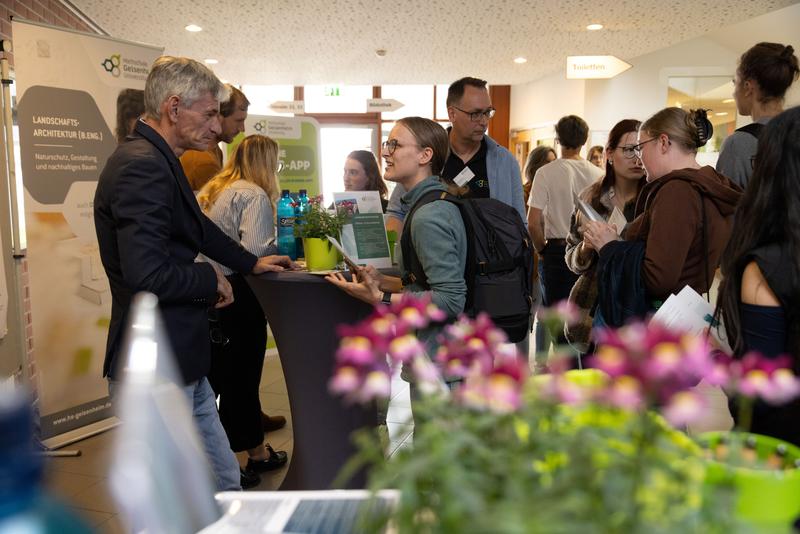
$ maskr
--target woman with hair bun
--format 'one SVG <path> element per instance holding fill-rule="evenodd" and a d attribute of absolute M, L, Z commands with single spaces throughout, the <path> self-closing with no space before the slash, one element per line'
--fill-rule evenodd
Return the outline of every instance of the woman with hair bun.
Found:
<path fill-rule="evenodd" d="M 736 103 L 738 114 L 752 117 L 753 123 L 738 129 L 724 140 L 716 167 L 720 172 L 745 189 L 753 171 L 753 159 L 757 150 L 760 131 L 769 120 L 782 112 L 785 94 L 800 73 L 797 57 L 792 46 L 775 43 L 761 42 L 746 51 L 741 57 L 735 74 L 733 96 Z"/>
<path fill-rule="evenodd" d="M 709 166 L 701 167 L 696 160 L 697 149 L 705 144 L 714 131 L 703 110 L 686 111 L 676 107 L 662 109 L 639 127 L 637 142 L 633 149 L 645 168 L 647 182 L 639 195 L 633 220 L 626 228 L 623 245 L 618 239 L 615 229 L 606 223 L 586 221 L 583 238 L 600 256 L 599 270 L 613 270 L 617 265 L 621 289 L 627 287 L 645 294 L 636 296 L 639 303 L 646 303 L 649 309 L 657 308 L 671 293 L 677 293 L 687 284 L 700 294 L 707 292 L 731 232 L 734 212 L 742 190 Z M 610 309 L 601 306 L 604 320 L 613 325 L 619 320 L 630 318 L 616 314 L 612 322 L 606 315 Z M 608 294 L 610 287 L 600 288 L 600 298 L 624 298 L 624 295 Z M 635 315 L 644 315 L 648 310 L 640 307 Z M 635 271 L 627 270 L 633 265 L 640 265 Z M 604 284 L 602 271 L 598 283 Z"/>

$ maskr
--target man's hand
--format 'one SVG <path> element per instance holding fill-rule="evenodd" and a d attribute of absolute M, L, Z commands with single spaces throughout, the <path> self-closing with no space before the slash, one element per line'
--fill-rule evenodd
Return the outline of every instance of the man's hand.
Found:
<path fill-rule="evenodd" d="M 292 261 L 288 256 L 271 255 L 258 258 L 258 260 L 252 271 L 253 274 L 260 274 L 266 272 L 280 272 L 288 269 L 291 270 L 297 270 L 300 268 L 298 264 Z"/>
<path fill-rule="evenodd" d="M 217 289 L 218 299 L 214 306 L 216 308 L 221 308 L 230 305 L 234 300 L 232 289 L 232 287 L 227 279 L 215 265 L 214 268 L 217 278 Z"/>

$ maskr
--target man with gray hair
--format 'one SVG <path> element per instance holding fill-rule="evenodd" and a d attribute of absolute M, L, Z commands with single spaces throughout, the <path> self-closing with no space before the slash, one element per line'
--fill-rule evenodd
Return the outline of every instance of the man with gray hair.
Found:
<path fill-rule="evenodd" d="M 103 373 L 109 380 L 109 392 L 113 396 L 125 364 L 121 357 L 121 344 L 133 295 L 140 291 L 153 292 L 158 298 L 164 325 L 203 444 L 220 490 L 240 490 L 240 469 L 219 420 L 212 391 L 206 378 L 210 364 L 210 337 L 207 312 L 209 306 L 224 307 L 234 299 L 227 279 L 209 263 L 195 263 L 195 258 L 200 253 L 238 272 L 255 274 L 293 267 L 287 256 L 255 257 L 229 238 L 201 212 L 178 159 L 186 149 L 204 149 L 220 134 L 219 102 L 227 99 L 225 87 L 208 68 L 189 58 L 162 56 L 152 65 L 145 87 L 145 116 L 137 122 L 134 132 L 109 158 L 100 176 L 94 200 L 94 219 L 101 257 L 111 287 L 112 311 Z"/>
<path fill-rule="evenodd" d="M 215 175 L 223 168 L 223 154 L 218 144 L 222 142 L 230 144 L 239 133 L 244 132 L 244 126 L 250 103 L 242 91 L 230 84 L 226 84 L 229 94 L 228 100 L 221 103 L 220 110 L 221 129 L 219 133 L 208 147 L 203 151 L 187 150 L 180 158 L 181 163 L 193 191 L 198 191 Z"/>

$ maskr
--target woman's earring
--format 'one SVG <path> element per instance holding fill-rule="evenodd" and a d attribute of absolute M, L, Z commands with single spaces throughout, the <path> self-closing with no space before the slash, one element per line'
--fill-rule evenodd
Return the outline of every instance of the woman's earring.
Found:
<path fill-rule="evenodd" d="M 608 164 L 611 166 L 613 166 L 613 159 L 608 159 Z"/>

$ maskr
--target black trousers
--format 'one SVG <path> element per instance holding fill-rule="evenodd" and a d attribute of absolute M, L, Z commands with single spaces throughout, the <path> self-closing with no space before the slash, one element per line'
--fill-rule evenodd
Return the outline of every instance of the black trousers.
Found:
<path fill-rule="evenodd" d="M 579 276 L 569 270 L 566 264 L 565 257 L 566 244 L 549 243 L 541 253 L 543 266 L 542 273 L 544 291 L 543 302 L 545 306 L 552 306 L 562 300 L 568 299 L 571 290 Z"/>
<path fill-rule="evenodd" d="M 233 451 L 238 452 L 257 447 L 262 444 L 264 437 L 262 426 L 259 390 L 267 339 L 265 316 L 255 296 L 242 275 L 234 274 L 226 276 L 233 289 L 234 302 L 227 307 L 210 310 L 209 315 L 212 348 L 211 367 L 208 380 L 219 400 L 219 415 Z"/>

